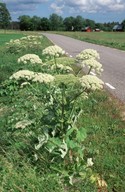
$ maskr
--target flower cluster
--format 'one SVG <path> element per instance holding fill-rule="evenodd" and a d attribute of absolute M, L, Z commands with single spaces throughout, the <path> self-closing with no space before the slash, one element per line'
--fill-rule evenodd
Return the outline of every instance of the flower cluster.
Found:
<path fill-rule="evenodd" d="M 32 41 L 37 41 L 38 39 L 38 41 L 43 38 L 42 34 L 41 36 L 37 36 L 29 35 L 30 36 L 22 37 L 21 40 Z"/>
<path fill-rule="evenodd" d="M 39 73 L 27 70 L 21 70 L 13 74 L 10 78 L 10 79 L 14 79 L 18 80 L 23 79 L 34 82 L 45 83 L 49 83 L 53 81 L 54 81 L 54 77 L 52 75 L 44 73 Z"/>
<path fill-rule="evenodd" d="M 93 166 L 94 162 L 93 164 L 92 158 L 88 158 L 87 161 L 87 167 L 89 167 Z"/>
<path fill-rule="evenodd" d="M 6 46 L 8 52 L 9 51 L 11 53 L 17 53 L 21 51 L 22 50 L 26 50 L 30 48 L 35 48 L 33 49 L 38 48 L 40 48 L 41 44 L 41 39 L 44 37 L 42 36 L 26 36 L 28 37 L 23 37 L 19 39 L 14 40 L 12 39 L 11 38 L 10 42 L 6 43 L 7 47 Z"/>
<path fill-rule="evenodd" d="M 104 84 L 102 80 L 95 76 L 90 75 L 86 75 L 79 79 L 80 82 L 82 87 L 86 90 L 93 90 L 91 91 L 99 90 L 103 88 L 103 84 Z"/>
<path fill-rule="evenodd" d="M 23 56 L 18 59 L 18 63 L 29 64 L 27 63 L 36 64 L 42 64 L 42 60 L 40 59 L 38 55 L 34 54 L 27 54 Z"/>
<path fill-rule="evenodd" d="M 86 59 L 88 60 L 83 61 L 82 65 L 83 67 L 86 66 L 93 70 L 98 74 L 99 74 L 103 71 L 102 66 L 102 64 L 94 59 L 92 58 L 90 59 Z"/>
<path fill-rule="evenodd" d="M 30 126 L 33 122 L 30 120 L 24 120 L 17 122 L 15 126 L 15 128 L 18 128 L 16 129 L 20 128 L 24 129 L 25 127 Z"/>
<path fill-rule="evenodd" d="M 56 64 L 58 65 L 53 65 L 51 66 L 51 70 L 56 70 L 54 69 L 59 70 L 62 72 L 66 72 L 68 73 L 74 70 L 71 68 L 71 67 L 60 64 Z"/>
<path fill-rule="evenodd" d="M 60 56 L 65 54 L 65 51 L 63 49 L 56 45 L 52 46 L 50 46 L 44 49 L 42 53 L 44 55 L 46 55 L 50 57 L 56 57 L 56 58 L 60 57 Z"/>
<path fill-rule="evenodd" d="M 53 81 L 54 81 L 54 76 L 50 75 L 51 74 L 41 73 L 35 73 L 34 76 L 33 80 L 31 81 L 36 82 L 45 83 L 49 83 Z"/>
<path fill-rule="evenodd" d="M 96 59 L 100 59 L 99 53 L 95 50 L 91 49 L 86 49 L 84 50 L 79 54 L 76 56 L 76 59 L 80 61 L 82 61 L 88 59 L 93 59 L 91 58 Z"/>

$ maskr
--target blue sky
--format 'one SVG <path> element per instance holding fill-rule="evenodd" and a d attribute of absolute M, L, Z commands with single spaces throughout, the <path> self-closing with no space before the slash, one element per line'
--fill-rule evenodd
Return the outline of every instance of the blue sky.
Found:
<path fill-rule="evenodd" d="M 84 18 L 86 18 L 94 20 L 97 22 L 110 22 L 115 21 L 122 22 L 125 18 L 125 0 L 2 0 L 0 1 L 6 3 L 7 7 L 10 12 L 12 19 L 15 20 L 21 15 L 28 15 L 32 16 L 36 15 L 37 16 L 50 18 L 48 17 L 53 13 L 55 13 L 63 17 L 63 18 L 71 16 L 75 16 L 80 15 Z"/>

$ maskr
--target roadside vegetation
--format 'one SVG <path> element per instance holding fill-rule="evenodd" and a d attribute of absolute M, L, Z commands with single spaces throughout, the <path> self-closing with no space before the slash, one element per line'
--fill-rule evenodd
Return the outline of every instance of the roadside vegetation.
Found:
<path fill-rule="evenodd" d="M 124 139 L 125 135 L 125 121 L 124 106 L 103 89 L 103 81 L 90 75 L 90 71 L 93 70 L 100 75 L 103 67 L 99 62 L 99 54 L 94 50 L 89 49 L 84 51 L 77 55 L 75 59 L 66 57 L 64 51 L 59 47 L 54 45 L 43 36 L 38 36 L 22 34 L 0 34 L 2 38 L 0 42 L 0 133 L 1 137 L 0 142 L 0 192 L 6 192 L 10 191 L 17 192 L 84 192 L 108 192 L 125 192 L 124 180 L 125 166 L 124 162 L 125 152 L 124 153 L 125 145 Z M 82 69 L 88 66 L 88 74 L 83 74 Z M 75 63 L 80 64 L 77 68 Z"/>
<path fill-rule="evenodd" d="M 102 45 L 109 47 L 118 49 L 123 50 L 125 50 L 125 32 L 63 32 L 60 31 L 56 32 L 52 32 L 55 33 L 67 36 L 83 41 L 95 44 Z"/>

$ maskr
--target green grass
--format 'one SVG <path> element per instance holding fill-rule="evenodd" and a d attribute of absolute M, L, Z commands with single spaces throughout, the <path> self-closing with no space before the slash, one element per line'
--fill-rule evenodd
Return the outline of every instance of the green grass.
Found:
<path fill-rule="evenodd" d="M 94 163 L 94 168 L 97 173 L 107 182 L 109 191 L 124 192 L 125 190 L 125 186 L 124 181 L 125 177 L 124 172 L 125 174 L 125 166 L 124 162 L 125 158 L 125 149 L 124 151 L 125 145 L 124 135 L 125 129 L 125 122 L 122 118 L 121 115 L 125 108 L 122 108 L 120 103 L 110 95 L 104 91 L 105 92 L 97 92 L 91 95 L 91 97 L 86 102 L 82 103 L 84 113 L 83 117 L 80 118 L 79 125 L 80 127 L 83 126 L 87 129 L 88 133 L 88 137 L 86 141 L 89 153 L 85 154 L 89 157 L 90 154 L 93 154 L 95 165 Z"/>
<path fill-rule="evenodd" d="M 97 92 L 91 94 L 90 98 L 81 103 L 84 113 L 80 118 L 78 123 L 79 127 L 85 127 L 87 130 L 88 136 L 85 143 L 87 148 L 85 156 L 89 158 L 92 157 L 94 164 L 93 168 L 96 173 L 105 180 L 108 186 L 108 192 L 124 192 L 125 190 L 125 126 L 125 122 L 123 119 L 122 115 L 125 110 L 124 105 L 115 99 L 105 91 Z M 93 188 L 85 189 L 84 184 L 78 187 L 80 189 L 76 191 L 76 188 L 68 189 L 64 188 L 57 178 L 53 178 L 50 173 L 45 175 L 44 173 L 38 174 L 43 171 L 41 166 L 41 171 L 36 169 L 36 167 L 31 164 L 29 160 L 24 157 L 21 152 L 18 154 L 15 149 L 13 144 L 11 148 L 11 140 L 6 133 L 3 138 L 5 139 L 0 141 L 0 173 L 1 171 L 0 180 L 0 192 L 6 192 L 10 191 L 17 192 L 66 192 L 70 191 L 77 192 L 96 192 Z M 5 54 L 3 46 L 1 46 L 0 57 L 1 57 L 0 68 L 0 77 L 2 81 L 8 78 L 13 72 L 18 70 L 21 66 L 17 65 L 17 58 L 24 53 L 13 55 L 9 53 Z M 11 114 L 11 106 L 7 98 L 1 98 L 0 102 L 0 135 L 4 135 L 1 131 L 5 129 L 6 119 L 10 112 Z M 8 37 L 8 42 L 12 37 L 15 37 L 15 34 L 2 34 L 5 42 Z M 52 44 L 45 37 L 43 47 L 50 45 Z M 105 35 L 102 33 L 92 33 L 87 35 L 93 34 L 100 35 Z M 22 36 L 22 34 L 18 34 L 18 38 Z M 6 146 L 6 140 L 8 137 L 7 144 L 9 145 Z M 41 54 L 39 51 L 39 57 Z M 8 147 L 11 150 L 7 150 Z"/>
<path fill-rule="evenodd" d="M 125 50 L 125 32 L 55 32 L 58 34 L 65 35 L 73 38 L 92 43 L 106 46 L 119 49 L 124 50 Z"/>
<path fill-rule="evenodd" d="M 22 160 L 21 157 L 19 160 L 19 156 L 14 159 L 19 162 L 13 162 L 12 157 L 11 155 L 11 160 L 7 157 L 0 156 L 1 161 L 0 162 L 0 170 L 1 174 L 0 179 L 0 191 L 3 192 L 7 192 L 11 191 L 16 192 L 57 192 L 63 192 L 62 186 L 57 182 L 58 180 L 57 178 L 49 177 L 48 176 L 43 174 L 42 176 L 37 174 L 37 171 L 36 171 L 34 166 L 31 166 L 27 161 L 27 163 Z"/>
<path fill-rule="evenodd" d="M 21 52 L 17 54 L 13 54 L 9 53 L 6 52 L 5 43 L 10 41 L 10 39 L 17 39 L 22 37 L 25 35 L 18 33 L 19 34 L 8 33 L 6 34 L 0 34 L 0 59 L 1 57 L 0 64 L 0 82 L 4 81 L 6 79 L 15 72 L 22 68 L 24 68 L 24 66 L 17 63 L 18 58 L 24 55 L 24 54 L 28 54 L 29 52 L 29 54 L 33 53 L 39 55 L 40 58 L 42 55 L 42 51 L 40 50 L 33 50 L 35 51 L 28 50 L 24 51 L 26 52 Z M 42 49 L 43 49 L 48 46 L 53 44 L 45 37 L 42 40 Z M 36 33 L 28 33 L 27 31 L 27 35 L 31 34 L 33 35 Z"/>
<path fill-rule="evenodd" d="M 23 34 L 16 34 L 18 33 L 12 34 L 10 34 L 6 33 L 8 34 L 0 33 L 0 46 L 5 45 L 6 42 L 10 41 L 10 39 L 16 39 L 20 38 L 24 36 Z"/>

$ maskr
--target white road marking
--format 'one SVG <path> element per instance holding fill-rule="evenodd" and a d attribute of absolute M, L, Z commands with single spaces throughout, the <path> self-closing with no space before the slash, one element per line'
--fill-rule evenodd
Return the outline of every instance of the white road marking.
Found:
<path fill-rule="evenodd" d="M 115 89 L 117 89 L 111 85 L 112 84 L 106 83 L 104 84 L 107 85 L 110 89 L 114 90 Z"/>

